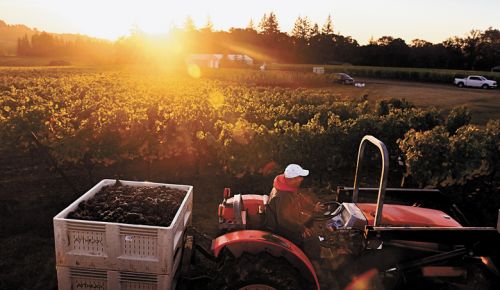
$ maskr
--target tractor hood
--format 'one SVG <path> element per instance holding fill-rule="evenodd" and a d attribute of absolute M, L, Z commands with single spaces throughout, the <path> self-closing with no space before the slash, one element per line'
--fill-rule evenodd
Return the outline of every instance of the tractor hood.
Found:
<path fill-rule="evenodd" d="M 389 204 L 384 204 L 382 212 L 382 217 L 381 224 L 385 226 L 396 226 L 441 227 L 462 227 L 459 223 L 447 214 L 441 211 L 432 209 L 409 206 Z M 365 217 L 368 225 L 373 226 L 375 217 L 376 208 L 376 204 L 370 203 L 356 203 L 357 207 L 361 210 Z"/>

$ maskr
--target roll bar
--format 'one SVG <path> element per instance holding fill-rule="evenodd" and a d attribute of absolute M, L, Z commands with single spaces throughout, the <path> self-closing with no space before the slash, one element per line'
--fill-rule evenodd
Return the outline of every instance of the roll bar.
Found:
<path fill-rule="evenodd" d="M 498 212 L 497 225 L 497 232 L 500 233 L 500 208 Z"/>
<path fill-rule="evenodd" d="M 359 146 L 356 169 L 354 182 L 353 197 L 353 201 L 355 204 L 358 200 L 359 186 L 359 180 L 358 176 L 361 163 L 363 159 L 365 148 L 368 141 L 373 144 L 380 150 L 382 162 L 382 170 L 380 178 L 380 182 L 378 192 L 377 205 L 375 218 L 374 225 L 375 227 L 379 226 L 381 221 L 382 215 L 382 211 L 384 203 L 385 192 L 386 188 L 389 165 L 389 157 L 387 149 L 384 143 L 371 135 L 367 135 L 363 137 Z"/>

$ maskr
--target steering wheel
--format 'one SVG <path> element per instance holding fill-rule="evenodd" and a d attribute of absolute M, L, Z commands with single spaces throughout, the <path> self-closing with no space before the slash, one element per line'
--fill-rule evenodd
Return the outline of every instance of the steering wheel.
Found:
<path fill-rule="evenodd" d="M 325 210 L 323 214 L 323 216 L 331 218 L 336 216 L 340 214 L 341 213 L 343 208 L 342 204 L 336 201 L 328 201 L 330 202 L 325 202 L 321 204 L 324 206 L 325 206 Z"/>
<path fill-rule="evenodd" d="M 316 215 L 314 219 L 319 220 L 327 220 L 339 215 L 342 211 L 343 207 L 342 204 L 336 201 L 327 201 L 329 202 L 324 202 L 320 203 L 325 207 L 323 213 L 319 214 Z"/>

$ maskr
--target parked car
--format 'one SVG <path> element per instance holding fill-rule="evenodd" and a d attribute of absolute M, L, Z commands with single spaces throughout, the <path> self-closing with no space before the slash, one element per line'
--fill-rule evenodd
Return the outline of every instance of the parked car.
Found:
<path fill-rule="evenodd" d="M 336 78 L 337 82 L 343 84 L 347 85 L 351 85 L 355 83 L 354 79 L 350 76 L 348 74 L 342 73 L 338 73 L 336 76 Z"/>
<path fill-rule="evenodd" d="M 500 65 L 498 66 L 496 66 L 491 69 L 492 72 L 500 72 Z"/>
<path fill-rule="evenodd" d="M 492 88 L 496 88 L 497 86 L 497 82 L 492 80 L 488 80 L 488 79 L 482 76 L 477 76 L 473 75 L 465 78 L 455 78 L 453 83 L 459 87 L 476 87 L 486 89 Z"/>

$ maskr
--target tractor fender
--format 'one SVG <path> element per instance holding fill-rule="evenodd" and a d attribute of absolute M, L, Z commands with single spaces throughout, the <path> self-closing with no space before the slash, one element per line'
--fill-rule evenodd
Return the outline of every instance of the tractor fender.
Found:
<path fill-rule="evenodd" d="M 320 288 L 318 279 L 312 263 L 302 250 L 290 241 L 280 236 L 269 232 L 257 230 L 242 230 L 225 234 L 216 238 L 212 243 L 212 250 L 216 259 L 224 248 L 228 249 L 235 257 L 239 257 L 244 253 L 259 254 L 257 253 L 267 252 L 276 257 L 284 257 L 290 264 L 294 266 L 304 274 L 308 280 L 316 284 L 316 288 L 319 290 Z"/>

